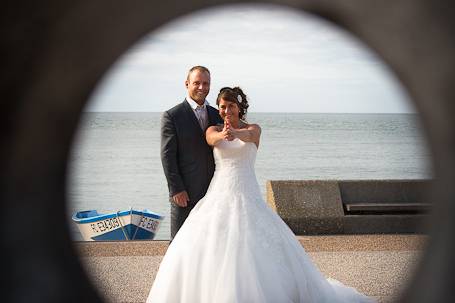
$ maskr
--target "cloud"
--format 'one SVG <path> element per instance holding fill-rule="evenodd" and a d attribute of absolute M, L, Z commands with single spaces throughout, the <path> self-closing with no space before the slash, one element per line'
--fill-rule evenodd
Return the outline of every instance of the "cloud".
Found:
<path fill-rule="evenodd" d="M 162 111 L 184 97 L 183 81 L 189 68 L 194 65 L 205 65 L 212 70 L 212 92 L 222 86 L 239 84 L 248 88 L 253 96 L 260 96 L 262 109 L 255 106 L 256 111 L 283 111 L 274 101 L 279 95 L 286 95 L 288 100 L 302 95 L 302 88 L 311 93 L 311 111 L 327 111 L 326 99 L 330 99 L 330 111 L 344 112 L 355 109 L 359 104 L 362 111 L 385 112 L 413 111 L 407 104 L 407 97 L 388 69 L 380 60 L 360 42 L 343 30 L 313 16 L 285 8 L 270 5 L 258 6 L 236 5 L 201 11 L 181 18 L 155 31 L 134 46 L 119 60 L 94 96 L 91 110 L 108 110 L 112 108 L 130 108 L 134 110 Z M 300 111 L 307 111 L 301 102 L 286 101 Z M 115 96 L 130 97 L 128 106 L 118 104 L 124 101 Z M 150 105 L 151 97 L 166 101 Z M 388 99 L 378 106 L 378 100 Z"/>

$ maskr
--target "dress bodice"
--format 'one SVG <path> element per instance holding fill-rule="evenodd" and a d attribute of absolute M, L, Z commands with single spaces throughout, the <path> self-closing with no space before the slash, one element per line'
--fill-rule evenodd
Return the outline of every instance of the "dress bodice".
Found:
<path fill-rule="evenodd" d="M 256 145 L 252 142 L 245 142 L 238 139 L 231 141 L 223 140 L 216 145 L 213 152 L 216 166 L 215 173 L 228 173 L 232 175 L 249 175 L 254 174 L 254 167 L 257 151 Z"/>

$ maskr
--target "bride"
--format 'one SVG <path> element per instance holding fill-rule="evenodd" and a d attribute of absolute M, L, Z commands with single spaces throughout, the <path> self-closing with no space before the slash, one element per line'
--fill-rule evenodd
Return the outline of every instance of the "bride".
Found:
<path fill-rule="evenodd" d="M 255 124 L 249 124 L 244 120 L 248 106 L 246 95 L 237 87 L 231 88 L 227 87 L 220 90 L 217 100 L 219 112 L 225 123 L 221 126 L 212 126 L 206 130 L 206 140 L 213 148 L 216 167 L 214 175 L 205 197 L 199 201 L 171 243 L 163 259 L 148 298 L 146 302 L 231 303 L 268 302 L 272 303 L 301 302 L 372 302 L 373 300 L 346 286 L 335 280 L 326 279 L 311 261 L 293 233 L 277 214 L 268 207 L 262 198 L 254 170 L 254 163 L 260 140 L 261 128 Z"/>

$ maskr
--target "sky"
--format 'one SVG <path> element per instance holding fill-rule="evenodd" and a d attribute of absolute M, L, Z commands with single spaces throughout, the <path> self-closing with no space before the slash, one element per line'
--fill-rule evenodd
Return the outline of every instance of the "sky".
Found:
<path fill-rule="evenodd" d="M 240 86 L 248 96 L 251 112 L 355 113 L 404 113 L 415 112 L 406 92 L 390 70 L 374 53 L 348 32 L 317 17 L 281 6 L 261 5 L 230 5 L 199 11 L 182 17 L 164 25 L 151 33 L 134 45 L 113 65 L 99 84 L 90 99 L 85 111 L 126 112 L 162 112 L 183 101 L 186 95 L 184 83 L 188 69 L 195 65 L 207 66 L 211 72 L 211 91 L 207 98 L 210 104 L 216 106 L 215 101 L 219 88 L 227 86 Z"/>

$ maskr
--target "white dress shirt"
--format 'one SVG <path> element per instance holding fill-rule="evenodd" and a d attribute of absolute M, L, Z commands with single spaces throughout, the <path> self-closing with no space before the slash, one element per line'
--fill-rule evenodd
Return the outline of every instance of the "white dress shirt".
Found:
<path fill-rule="evenodd" d="M 187 101 L 190 105 L 196 117 L 199 122 L 201 129 L 204 130 L 207 128 L 208 122 L 208 117 L 207 110 L 206 106 L 210 105 L 206 99 L 202 105 L 200 105 L 190 97 L 188 95 L 186 98 Z"/>

